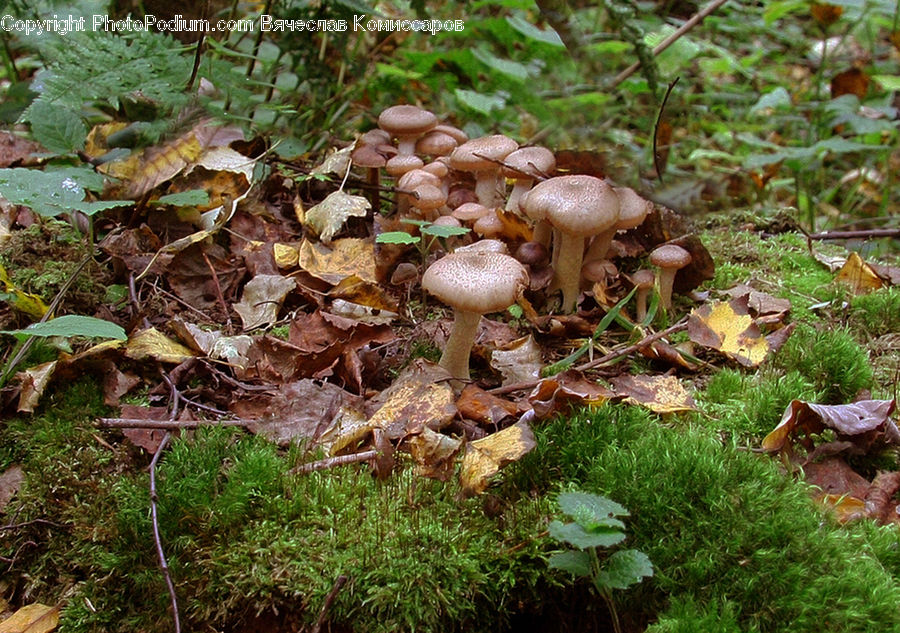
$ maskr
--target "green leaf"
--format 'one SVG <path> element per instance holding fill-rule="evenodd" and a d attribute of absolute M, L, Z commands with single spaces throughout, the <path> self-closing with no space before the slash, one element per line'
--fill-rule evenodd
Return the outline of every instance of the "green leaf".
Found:
<path fill-rule="evenodd" d="M 574 519 L 580 526 L 589 531 L 598 526 L 622 528 L 625 526 L 621 522 L 613 518 L 619 516 L 630 516 L 626 508 L 609 498 L 591 493 L 577 491 L 559 493 L 557 503 L 563 512 Z"/>
<path fill-rule="evenodd" d="M 71 168 L 41 170 L 24 168 L 0 169 L 0 194 L 12 203 L 27 206 L 40 215 L 51 217 L 74 210 L 91 215 L 101 210 L 114 207 L 131 205 L 132 201 L 123 200 L 84 202 L 85 188 L 96 190 L 98 180 L 102 188 L 102 177 L 89 169 Z"/>
<path fill-rule="evenodd" d="M 476 59 L 480 61 L 491 69 L 520 82 L 524 82 L 528 77 L 528 71 L 525 66 L 511 60 L 500 58 L 488 52 L 481 49 L 474 49 L 472 52 Z"/>
<path fill-rule="evenodd" d="M 83 149 L 87 131 L 84 121 L 78 113 L 65 106 L 38 101 L 28 111 L 28 119 L 31 124 L 33 138 L 50 151 L 63 154 L 72 153 Z"/>
<path fill-rule="evenodd" d="M 567 543 L 579 549 L 585 549 L 595 547 L 610 547 L 619 543 L 625 539 L 625 534 L 621 531 L 599 527 L 589 533 L 582 526 L 576 523 L 564 524 L 556 519 L 548 527 L 550 536 L 558 541 Z"/>
<path fill-rule="evenodd" d="M 205 190 L 199 189 L 194 189 L 162 196 L 153 204 L 163 205 L 182 206 L 201 206 L 209 203 L 209 195 Z"/>
<path fill-rule="evenodd" d="M 779 86 L 773 90 L 761 96 L 755 104 L 748 110 L 752 114 L 756 114 L 760 113 L 764 114 L 771 109 L 777 109 L 783 107 L 789 107 L 793 104 L 790 95 L 784 87 Z"/>
<path fill-rule="evenodd" d="M 595 584 L 601 591 L 605 589 L 624 589 L 631 585 L 641 581 L 645 577 L 653 576 L 653 567 L 648 557 L 643 552 L 636 550 L 621 550 L 612 554 L 605 562 L 602 569 L 595 579 Z"/>
<path fill-rule="evenodd" d="M 111 322 L 89 316 L 75 315 L 66 315 L 40 323 L 36 323 L 19 330 L 2 330 L 0 333 L 18 336 L 29 336 L 48 337 L 55 336 L 68 337 L 81 336 L 91 338 L 109 338 L 121 340 L 128 339 L 125 330 L 120 326 Z"/>
<path fill-rule="evenodd" d="M 873 75 L 872 79 L 880 85 L 884 90 L 891 91 L 900 91 L 900 76 L 894 75 Z"/>
<path fill-rule="evenodd" d="M 414 244 L 419 242 L 421 238 L 402 231 L 394 231 L 390 232 L 385 232 L 377 235 L 375 240 L 377 243 L 392 244 Z"/>
<path fill-rule="evenodd" d="M 440 238 L 445 238 L 462 235 L 469 233 L 471 229 L 467 227 L 447 226 L 431 224 L 423 227 L 419 230 L 424 234 L 434 236 Z"/>
<path fill-rule="evenodd" d="M 586 577 L 592 575 L 590 553 L 582 551 L 569 550 L 564 552 L 558 552 L 550 555 L 548 559 L 548 564 L 550 568 L 557 569 L 568 572 L 577 577 Z"/>
<path fill-rule="evenodd" d="M 543 30 L 528 22 L 524 18 L 519 15 L 514 15 L 506 18 L 507 23 L 514 29 L 526 37 L 555 47 L 564 48 L 565 46 L 558 34 L 552 29 Z"/>
<path fill-rule="evenodd" d="M 455 95 L 461 104 L 485 115 L 489 115 L 493 109 L 502 108 L 506 103 L 506 99 L 502 97 L 494 95 L 486 95 L 475 91 L 463 89 L 455 89 Z"/>
<path fill-rule="evenodd" d="M 763 14 L 765 23 L 768 26 L 786 15 L 790 13 L 802 11 L 808 11 L 808 0 L 781 0 L 767 3 Z"/>

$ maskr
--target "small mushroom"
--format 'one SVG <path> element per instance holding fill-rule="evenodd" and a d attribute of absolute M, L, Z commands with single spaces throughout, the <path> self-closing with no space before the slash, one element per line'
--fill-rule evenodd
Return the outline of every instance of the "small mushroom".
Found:
<path fill-rule="evenodd" d="M 401 156 L 409 156 L 414 154 L 416 141 L 418 137 L 435 127 L 437 123 L 437 118 L 433 113 L 413 105 L 396 105 L 388 108 L 381 113 L 378 118 L 378 127 L 397 139 L 398 143 L 398 151 Z"/>
<path fill-rule="evenodd" d="M 422 279 L 422 287 L 441 301 L 454 309 L 454 323 L 439 364 L 455 378 L 462 380 L 469 380 L 469 357 L 482 315 L 488 313 L 503 310 L 515 303 L 528 284 L 528 275 L 525 267 L 509 255 L 487 252 L 457 252 L 447 255 L 433 263 L 425 272 Z"/>
<path fill-rule="evenodd" d="M 504 160 L 505 165 L 502 170 L 503 176 L 514 179 L 514 186 L 508 197 L 505 210 L 519 213 L 519 200 L 522 195 L 531 188 L 535 180 L 539 178 L 549 178 L 556 169 L 556 160 L 554 155 L 549 149 L 538 146 L 531 146 L 518 149 L 509 154 Z"/>
<path fill-rule="evenodd" d="M 641 224 L 652 209 L 652 203 L 643 198 L 632 189 L 627 187 L 612 187 L 618 201 L 619 209 L 618 218 L 614 227 L 594 237 L 585 256 L 585 261 L 601 260 L 605 259 L 617 231 L 625 231 L 636 227 Z"/>
<path fill-rule="evenodd" d="M 609 184 L 598 178 L 586 175 L 571 175 L 551 178 L 536 185 L 527 195 L 523 203 L 529 216 L 545 218 L 558 232 L 558 244 L 553 245 L 557 253 L 554 282 L 563 292 L 562 311 L 568 313 L 574 312 L 578 296 L 584 252 L 585 239 L 614 227 L 618 214 L 618 201 Z"/>
<path fill-rule="evenodd" d="M 690 253 L 683 248 L 674 244 L 664 244 L 651 251 L 649 259 L 652 264 L 660 268 L 658 283 L 659 283 L 660 303 L 667 310 L 671 308 L 671 301 L 673 284 L 676 272 L 689 264 L 692 260 Z"/>
<path fill-rule="evenodd" d="M 438 131 L 432 130 L 417 140 L 415 147 L 415 153 L 434 157 L 449 155 L 458 145 L 457 141 L 451 136 L 445 133 Z"/>
<path fill-rule="evenodd" d="M 495 211 L 491 209 L 485 214 L 476 220 L 471 229 L 478 235 L 485 238 L 497 238 L 502 236 L 505 227 Z"/>
<path fill-rule="evenodd" d="M 473 173 L 476 179 L 476 186 L 475 191 L 479 202 L 490 209 L 496 206 L 496 194 L 498 186 L 498 176 L 501 168 L 500 161 L 504 160 L 509 154 L 518 148 L 518 144 L 513 140 L 503 135 L 492 135 L 473 139 L 457 147 L 450 155 L 450 165 L 455 170 Z"/>
<path fill-rule="evenodd" d="M 632 274 L 630 278 L 635 287 L 637 288 L 635 296 L 636 302 L 636 319 L 638 323 L 642 323 L 646 317 L 647 311 L 647 300 L 649 293 L 655 282 L 655 274 L 650 269 L 641 269 Z"/>

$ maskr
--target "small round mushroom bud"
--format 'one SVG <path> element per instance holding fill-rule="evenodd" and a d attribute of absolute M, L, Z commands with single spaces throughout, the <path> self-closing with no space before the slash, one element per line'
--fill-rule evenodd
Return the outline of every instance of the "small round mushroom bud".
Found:
<path fill-rule="evenodd" d="M 402 155 L 398 154 L 387 161 L 385 169 L 388 174 L 396 178 L 406 173 L 415 169 L 420 169 L 424 166 L 424 162 L 418 157 L 414 155 Z"/>
<path fill-rule="evenodd" d="M 618 214 L 618 201 L 610 185 L 601 179 L 585 175 L 556 176 L 537 184 L 527 195 L 523 203 L 527 214 L 546 219 L 558 232 L 559 239 L 554 281 L 561 288 L 563 295 L 562 310 L 567 313 L 574 312 L 578 296 L 585 239 L 608 230 L 615 225 Z"/>
<path fill-rule="evenodd" d="M 477 332 L 482 314 L 503 310 L 515 303 L 528 284 L 528 274 L 524 266 L 510 256 L 498 253 L 478 252 L 456 252 L 445 256 L 432 264 L 422 277 L 422 287 L 441 301 L 454 309 L 454 324 L 439 364 L 455 378 L 462 380 L 469 380 L 469 357 Z"/>
<path fill-rule="evenodd" d="M 416 153 L 429 156 L 445 156 L 450 154 L 458 145 L 457 141 L 451 136 L 439 131 L 432 130 L 427 133 L 416 141 L 415 149 Z"/>
<path fill-rule="evenodd" d="M 673 244 L 664 244 L 651 251 L 649 259 L 652 264 L 660 268 L 659 281 L 660 303 L 667 310 L 671 308 L 671 301 L 674 278 L 677 271 L 686 266 L 693 260 L 690 253 L 680 246 Z"/>
<path fill-rule="evenodd" d="M 471 229 L 478 235 L 485 238 L 496 238 L 502 236 L 504 229 L 504 225 L 494 210 L 489 210 L 489 212 L 476 220 Z"/>
<path fill-rule="evenodd" d="M 423 166 L 423 170 L 434 175 L 439 179 L 441 188 L 448 197 L 449 195 L 449 167 L 444 162 L 434 161 Z"/>
<path fill-rule="evenodd" d="M 655 282 L 655 274 L 650 269 L 641 269 L 632 274 L 630 278 L 636 289 L 636 319 L 638 323 L 642 323 L 646 317 L 647 311 L 647 298 Z"/>
<path fill-rule="evenodd" d="M 379 128 L 375 128 L 362 134 L 360 141 L 362 144 L 375 146 L 384 145 L 391 145 L 391 137 L 389 133 Z"/>
<path fill-rule="evenodd" d="M 411 206 L 416 209 L 424 219 L 431 219 L 437 216 L 437 210 L 444 206 L 446 202 L 446 197 L 439 187 L 429 183 L 421 183 L 414 190 L 414 194 L 410 202 Z"/>
<path fill-rule="evenodd" d="M 581 270 L 581 277 L 592 285 L 596 283 L 605 283 L 612 272 L 614 275 L 615 266 L 610 262 L 603 260 L 593 260 L 595 261 L 585 262 Z"/>
<path fill-rule="evenodd" d="M 466 187 L 456 186 L 449 191 L 448 198 L 448 207 L 455 209 L 464 204 L 471 202 L 477 202 L 477 197 L 474 192 Z"/>
<path fill-rule="evenodd" d="M 548 250 L 543 244 L 533 241 L 521 243 L 516 251 L 515 256 L 518 261 L 530 267 L 537 267 L 546 266 L 549 262 L 550 255 Z"/>
<path fill-rule="evenodd" d="M 455 208 L 451 215 L 459 220 L 463 224 L 471 226 L 480 218 L 493 211 L 477 202 L 467 202 Z"/>
<path fill-rule="evenodd" d="M 394 285 L 403 285 L 411 282 L 417 277 L 418 271 L 415 265 L 409 262 L 400 262 L 393 272 L 390 279 L 390 283 Z"/>
<path fill-rule="evenodd" d="M 436 125 L 432 131 L 441 132 L 450 136 L 456 139 L 457 145 L 461 145 L 469 140 L 468 135 L 462 130 L 452 125 L 444 123 Z"/>
<path fill-rule="evenodd" d="M 500 172 L 500 161 L 504 160 L 509 154 L 518 148 L 518 144 L 513 140 L 503 135 L 494 135 L 470 140 L 456 148 L 450 155 L 451 167 L 456 170 L 473 173 L 476 179 L 476 186 L 475 191 L 480 203 L 487 207 L 492 208 L 496 206 L 496 194 L 498 186 L 498 176 Z"/>
<path fill-rule="evenodd" d="M 502 170 L 503 176 L 514 179 L 514 185 L 507 200 L 505 210 L 519 213 L 519 198 L 531 188 L 535 180 L 539 178 L 544 179 L 551 177 L 556 168 L 556 160 L 554 154 L 548 149 L 538 146 L 533 146 L 519 149 L 509 154 L 504 160 L 505 165 Z"/>
<path fill-rule="evenodd" d="M 431 112 L 412 105 L 398 105 L 387 108 L 378 116 L 378 126 L 398 140 L 398 153 L 403 156 L 414 155 L 416 139 L 421 135 L 435 127 L 437 120 L 436 116 Z"/>

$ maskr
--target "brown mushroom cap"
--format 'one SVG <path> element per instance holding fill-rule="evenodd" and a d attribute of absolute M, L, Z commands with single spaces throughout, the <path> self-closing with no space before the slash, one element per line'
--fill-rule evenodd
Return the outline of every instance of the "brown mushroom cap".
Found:
<path fill-rule="evenodd" d="M 394 136 L 419 135 L 431 130 L 437 123 L 437 118 L 433 113 L 413 105 L 395 105 L 384 110 L 378 117 L 378 127 Z"/>
<path fill-rule="evenodd" d="M 651 252 L 649 259 L 652 264 L 663 269 L 679 269 L 688 265 L 692 260 L 690 253 L 680 246 L 673 244 L 665 244 L 658 247 Z"/>
<path fill-rule="evenodd" d="M 478 219 L 491 212 L 492 210 L 477 202 L 467 202 L 455 208 L 451 215 L 464 223 L 472 223 L 478 220 Z"/>
<path fill-rule="evenodd" d="M 451 136 L 439 131 L 432 130 L 417 140 L 415 147 L 417 153 L 430 156 L 442 156 L 449 155 L 458 145 L 457 141 Z"/>
<path fill-rule="evenodd" d="M 444 205 L 446 201 L 446 196 L 439 187 L 429 183 L 421 183 L 415 187 L 414 192 L 415 193 L 410 202 L 411 206 L 423 212 L 438 209 Z"/>
<path fill-rule="evenodd" d="M 458 310 L 480 314 L 504 310 L 516 302 L 521 292 L 528 286 L 528 274 L 524 266 L 511 256 L 500 253 L 470 251 L 451 253 L 434 262 L 426 271 L 422 279 L 422 287 L 444 303 Z"/>
<path fill-rule="evenodd" d="M 363 133 L 359 140 L 360 144 L 377 146 L 382 144 L 389 145 L 391 142 L 391 137 L 389 133 L 384 130 L 376 128 Z"/>
<path fill-rule="evenodd" d="M 443 123 L 436 125 L 433 131 L 437 132 L 441 132 L 450 136 L 456 140 L 458 145 L 460 145 L 468 141 L 469 139 L 468 135 L 462 130 L 452 125 Z"/>
<path fill-rule="evenodd" d="M 594 235 L 614 226 L 617 218 L 618 202 L 610 185 L 601 179 L 587 175 L 571 175 L 551 178 L 537 184 L 519 204 L 532 219 L 546 219 L 563 232 L 582 237 Z"/>
<path fill-rule="evenodd" d="M 652 287 L 655 282 L 655 276 L 654 272 L 648 269 L 641 269 L 631 274 L 630 278 L 633 284 L 639 289 L 644 289 Z"/>
<path fill-rule="evenodd" d="M 632 189 L 628 187 L 614 187 L 614 190 L 619 200 L 619 218 L 616 225 L 617 230 L 627 230 L 635 228 L 641 224 L 653 208 L 653 204 L 639 195 Z"/>
<path fill-rule="evenodd" d="M 505 165 L 502 170 L 503 174 L 507 177 L 517 179 L 527 179 L 544 178 L 552 175 L 556 168 L 556 160 L 553 152 L 546 148 L 538 146 L 531 146 L 517 149 L 509 154 L 503 161 Z"/>
<path fill-rule="evenodd" d="M 414 155 L 397 155 L 388 160 L 386 164 L 385 169 L 389 175 L 396 177 L 401 176 L 409 171 L 423 167 L 424 163 L 420 158 Z"/>
<path fill-rule="evenodd" d="M 374 145 L 360 144 L 351 152 L 351 160 L 354 165 L 367 168 L 377 168 L 384 167 L 387 162 L 387 158 L 378 151 Z"/>
<path fill-rule="evenodd" d="M 497 171 L 501 167 L 497 161 L 501 161 L 518 148 L 518 144 L 507 136 L 498 134 L 470 140 L 456 148 L 450 155 L 451 167 L 458 170 L 471 172 L 490 171 Z"/>

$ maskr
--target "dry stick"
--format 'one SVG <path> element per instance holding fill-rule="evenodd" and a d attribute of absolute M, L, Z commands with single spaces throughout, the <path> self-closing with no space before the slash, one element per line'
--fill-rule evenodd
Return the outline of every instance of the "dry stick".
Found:
<path fill-rule="evenodd" d="M 162 546 L 158 520 L 157 507 L 158 497 L 156 487 L 155 469 L 159 459 L 172 434 L 167 430 L 157 449 L 150 464 L 150 480 L 151 514 L 154 538 L 158 559 L 168 590 L 173 610 L 175 633 L 180 633 L 181 629 L 175 589 L 170 573 Z"/>
<path fill-rule="evenodd" d="M 259 421 L 238 419 L 215 421 L 206 421 L 188 420 L 184 421 L 174 420 L 155 420 L 124 418 L 98 418 L 95 422 L 97 426 L 104 428 L 133 428 L 174 430 L 216 426 L 229 427 L 247 427 Z"/>
<path fill-rule="evenodd" d="M 300 465 L 290 470 L 290 474 L 303 474 L 315 471 L 327 469 L 332 467 L 374 459 L 378 454 L 378 450 L 370 450 L 348 455 L 342 455 L 324 459 Z"/>
<path fill-rule="evenodd" d="M 714 11 L 727 2 L 727 0 L 715 0 L 708 5 L 696 14 L 690 18 L 679 28 L 654 48 L 652 52 L 654 56 L 658 56 L 667 48 Z M 640 62 L 636 62 L 615 77 L 608 87 L 610 89 L 614 88 L 624 81 L 637 71 L 640 67 Z"/>
<path fill-rule="evenodd" d="M 858 239 L 888 237 L 900 237 L 900 229 L 872 229 L 868 230 L 829 231 L 817 233 L 810 233 L 805 236 L 809 239 L 821 240 L 836 239 Z"/>
<path fill-rule="evenodd" d="M 232 323 L 227 303 L 225 301 L 218 276 L 206 252 L 202 252 L 203 257 L 211 273 L 218 301 L 221 305 L 225 315 L 227 328 L 230 332 L 232 327 Z"/>
<path fill-rule="evenodd" d="M 309 633 L 319 633 L 325 622 L 327 615 L 327 613 L 334 601 L 339 591 L 348 580 L 348 576 L 341 574 L 337 578 L 333 587 L 326 597 L 320 612 L 316 623 Z"/>
<path fill-rule="evenodd" d="M 659 332 L 647 336 L 636 343 L 621 349 L 613 351 L 603 356 L 573 368 L 576 371 L 584 371 L 628 355 L 641 349 L 651 343 L 670 334 L 680 331 L 687 328 L 687 317 L 684 317 L 677 323 Z M 542 379 L 510 384 L 488 390 L 489 394 L 500 395 L 510 393 L 515 391 L 531 389 L 538 385 Z"/>

